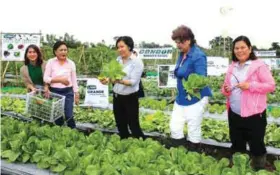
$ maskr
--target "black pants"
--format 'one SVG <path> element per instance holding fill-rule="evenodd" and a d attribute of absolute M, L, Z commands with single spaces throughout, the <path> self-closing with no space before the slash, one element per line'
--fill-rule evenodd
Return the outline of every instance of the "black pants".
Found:
<path fill-rule="evenodd" d="M 251 154 L 255 156 L 261 156 L 265 154 L 266 153 L 266 149 L 264 141 L 265 132 L 267 123 L 266 114 L 266 110 L 265 110 L 260 114 L 256 114 L 245 118 L 235 113 L 230 109 L 229 110 L 229 127 L 230 137 L 232 144 L 231 148 L 232 148 L 233 153 L 236 152 L 245 152 L 246 150 L 246 143 L 248 142 L 250 149 Z"/>
<path fill-rule="evenodd" d="M 138 92 L 128 95 L 123 95 L 115 94 L 114 92 L 113 103 L 113 110 L 116 123 L 121 139 L 128 138 L 129 134 L 128 125 L 132 133 L 132 136 L 137 138 L 141 137 L 144 138 L 144 135 L 140 127 L 139 120 L 139 109 Z"/>
<path fill-rule="evenodd" d="M 50 90 L 51 92 L 59 94 L 65 96 L 65 101 L 64 112 L 67 123 L 67 126 L 71 128 L 76 128 L 75 119 L 74 121 L 73 114 L 74 96 L 73 88 L 72 87 L 62 88 L 52 88 L 51 86 Z M 64 118 L 62 117 L 60 118 L 58 118 L 55 122 L 56 125 L 62 126 L 64 123 Z"/>

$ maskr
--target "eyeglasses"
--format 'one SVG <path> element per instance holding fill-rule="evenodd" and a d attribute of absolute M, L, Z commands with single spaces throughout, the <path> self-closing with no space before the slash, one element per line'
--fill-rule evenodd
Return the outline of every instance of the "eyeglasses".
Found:
<path fill-rule="evenodd" d="M 184 40 L 176 40 L 175 43 L 178 44 L 182 44 L 186 41 Z"/>
<path fill-rule="evenodd" d="M 233 76 L 236 80 L 239 85 L 240 82 L 236 76 L 237 75 L 235 75 L 231 72 L 230 71 L 231 76 L 232 74 Z M 231 92 L 232 91 L 238 87 L 234 86 L 235 87 L 231 88 Z"/>

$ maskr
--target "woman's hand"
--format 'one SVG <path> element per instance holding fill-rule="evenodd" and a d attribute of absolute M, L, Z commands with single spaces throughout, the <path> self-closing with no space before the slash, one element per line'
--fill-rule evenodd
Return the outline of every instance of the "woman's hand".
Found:
<path fill-rule="evenodd" d="M 48 85 L 45 85 L 44 88 L 44 96 L 45 98 L 49 98 L 50 96 L 50 91 Z"/>
<path fill-rule="evenodd" d="M 248 90 L 250 86 L 249 82 L 243 82 L 238 84 L 235 86 L 243 90 Z"/>
<path fill-rule="evenodd" d="M 28 92 L 36 92 L 38 90 L 31 84 L 30 84 L 27 86 Z"/>
<path fill-rule="evenodd" d="M 36 92 L 38 90 L 34 87 L 31 87 L 30 91 L 31 89 L 31 92 Z"/>
<path fill-rule="evenodd" d="M 79 105 L 79 93 L 77 92 L 75 92 L 75 99 L 74 100 L 76 105 Z"/>
<path fill-rule="evenodd" d="M 231 90 L 230 86 L 226 85 L 224 87 L 225 92 L 229 93 Z"/>
<path fill-rule="evenodd" d="M 109 81 L 109 78 L 104 78 L 99 80 L 103 85 L 107 85 Z"/>
<path fill-rule="evenodd" d="M 112 83 L 116 84 L 114 83 L 123 84 L 123 80 L 116 80 Z"/>
<path fill-rule="evenodd" d="M 68 86 L 70 84 L 68 80 L 69 79 L 65 77 L 61 77 L 61 83 L 65 85 L 66 86 Z"/>

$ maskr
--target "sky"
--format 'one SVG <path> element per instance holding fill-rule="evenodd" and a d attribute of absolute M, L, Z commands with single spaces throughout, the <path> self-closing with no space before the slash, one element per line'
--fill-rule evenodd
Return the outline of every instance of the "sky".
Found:
<path fill-rule="evenodd" d="M 67 0 L 2 0 L 0 3 L 1 8 L 0 13 L 0 32 L 18 32 L 37 33 L 41 31 L 42 35 L 51 34 L 55 34 L 62 37 L 66 32 L 83 42 L 91 42 L 96 43 L 105 40 L 106 44 L 114 44 L 113 36 L 130 35 L 136 43 L 140 43 L 141 41 L 175 45 L 171 38 L 172 30 L 181 25 L 186 25 L 192 29 L 195 35 L 198 44 L 208 49 L 210 40 L 219 35 L 229 36 L 235 38 L 240 35 L 244 35 L 248 36 L 252 44 L 260 48 L 269 48 L 272 42 L 280 42 L 280 14 L 279 10 L 280 4 L 280 0 Z"/>

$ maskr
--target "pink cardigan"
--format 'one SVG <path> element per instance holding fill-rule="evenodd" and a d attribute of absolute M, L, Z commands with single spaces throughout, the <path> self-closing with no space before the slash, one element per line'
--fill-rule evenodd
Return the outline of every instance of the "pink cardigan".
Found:
<path fill-rule="evenodd" d="M 267 102 L 267 93 L 273 92 L 275 89 L 275 82 L 271 73 L 267 65 L 262 61 L 258 59 L 253 61 L 249 68 L 247 75 L 246 82 L 249 82 L 249 89 L 247 90 L 242 91 L 241 98 L 241 116 L 243 117 L 247 117 L 251 116 L 255 114 L 261 113 L 266 109 L 267 105 L 266 100 Z M 229 97 L 231 92 L 227 93 L 224 89 L 225 84 L 226 85 L 231 86 L 230 82 L 231 74 L 233 70 L 234 66 L 234 61 L 230 66 L 226 75 L 224 83 L 221 89 L 222 94 L 224 94 L 227 98 L 227 108 L 229 108 Z"/>

